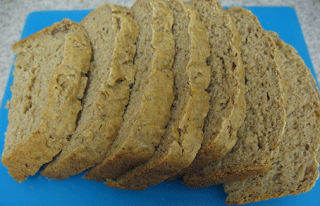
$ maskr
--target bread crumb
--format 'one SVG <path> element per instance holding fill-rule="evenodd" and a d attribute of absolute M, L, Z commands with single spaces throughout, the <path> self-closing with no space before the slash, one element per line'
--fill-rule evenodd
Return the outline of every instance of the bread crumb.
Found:
<path fill-rule="evenodd" d="M 5 107 L 7 109 L 11 108 L 10 107 L 10 101 L 8 100 Z"/>

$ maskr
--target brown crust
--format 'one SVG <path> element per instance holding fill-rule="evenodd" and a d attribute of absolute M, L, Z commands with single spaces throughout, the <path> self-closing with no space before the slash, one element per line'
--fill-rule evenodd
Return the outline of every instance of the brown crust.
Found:
<path fill-rule="evenodd" d="M 26 42 L 32 41 L 40 36 L 48 33 L 53 31 L 55 29 L 55 25 L 53 25 L 48 27 L 47 27 L 33 34 L 26 38 L 15 43 L 12 47 L 13 52 L 16 54 L 18 54 L 17 51 L 18 48 L 23 46 L 23 44 L 28 43 Z"/>
<path fill-rule="evenodd" d="M 240 199 L 236 201 L 233 201 L 228 198 L 227 197 L 226 204 L 231 205 L 237 205 L 249 203 L 258 202 L 264 200 L 268 200 L 274 198 L 278 198 L 283 197 L 289 195 L 297 195 L 301 193 L 295 192 L 288 194 L 279 194 L 281 195 L 277 194 L 268 195 L 257 197 L 253 197 L 249 199 Z"/>
<path fill-rule="evenodd" d="M 9 173 L 16 181 L 21 182 L 27 179 L 28 176 L 36 173 L 43 164 L 43 162 L 49 162 L 52 158 L 49 153 L 43 151 L 48 148 L 45 132 L 35 131 L 30 137 L 27 141 L 17 144 L 13 152 L 8 155 L 2 157 L 2 164 L 9 168 Z M 30 153 L 31 150 L 34 153 Z M 39 155 L 34 156 L 38 153 Z"/>
<path fill-rule="evenodd" d="M 257 202 L 264 200 L 268 200 L 274 198 L 278 198 L 290 195 L 297 195 L 310 191 L 314 186 L 316 182 L 317 177 L 314 182 L 307 187 L 300 191 L 298 190 L 290 191 L 286 191 L 279 193 L 268 194 L 264 194 L 259 196 L 254 195 L 251 197 L 246 198 L 242 199 L 233 200 L 228 196 L 226 200 L 226 204 L 230 205 L 233 204 L 237 205 L 242 204 Z M 317 170 L 314 172 L 318 172 L 318 169 L 314 169 Z"/>
<path fill-rule="evenodd" d="M 263 174 L 264 173 L 270 169 L 271 165 L 269 163 L 268 165 L 264 165 L 247 168 L 246 168 L 242 170 L 234 170 L 230 173 L 225 173 L 221 172 L 220 174 L 215 174 L 199 176 L 187 176 L 189 175 L 184 176 L 183 183 L 184 184 L 191 188 L 195 188 L 208 187 L 212 185 L 217 185 L 232 181 L 239 180 L 243 180 L 250 177 Z"/>
<path fill-rule="evenodd" d="M 56 69 L 53 73 L 49 83 L 45 109 L 43 110 L 42 119 L 38 127 L 31 134 L 31 135 L 19 143 L 10 151 L 4 150 L 2 157 L 2 163 L 9 169 L 9 173 L 15 179 L 20 182 L 27 179 L 27 177 L 36 173 L 42 165 L 50 161 L 61 149 L 67 142 L 68 136 L 74 132 L 77 115 L 81 108 L 81 103 L 79 99 L 82 98 L 87 79 L 81 75 L 88 72 L 91 56 L 91 46 L 86 32 L 80 25 L 65 18 L 61 23 L 56 23 L 17 43 L 13 47 L 14 52 L 18 54 L 25 51 L 19 51 L 20 47 L 29 42 L 43 35 L 52 35 L 56 29 L 60 29 L 64 31 L 68 31 L 65 37 L 65 41 L 64 60 Z M 61 75 L 70 76 L 69 84 L 62 87 L 59 83 L 59 78 Z M 63 111 L 65 115 L 56 116 Z M 48 125 L 54 125 L 52 128 Z"/>
<path fill-rule="evenodd" d="M 42 35 L 49 35 L 59 26 L 60 22 L 58 22 L 51 26 L 49 26 L 29 36 L 28 37 L 17 42 L 12 46 L 12 50 L 15 52 L 17 51 L 18 48 L 23 46 L 23 44 L 28 43 L 30 41 L 32 41 Z M 63 21 L 61 23 L 63 22 L 67 26 L 75 25 L 75 22 L 70 21 L 69 19 L 63 19 Z"/>
<path fill-rule="evenodd" d="M 135 190 L 141 190 L 145 189 L 150 186 L 161 183 L 166 179 L 172 174 L 174 174 L 179 171 L 182 166 L 186 167 L 187 165 L 182 164 L 183 160 L 179 159 L 179 155 L 181 156 L 182 152 L 180 146 L 176 142 L 170 146 L 170 151 L 168 151 L 166 155 L 161 156 L 160 159 L 156 159 L 156 161 L 151 164 L 146 164 L 136 168 L 128 173 L 127 175 L 116 180 L 108 179 L 105 185 L 111 187 L 120 189 Z"/>

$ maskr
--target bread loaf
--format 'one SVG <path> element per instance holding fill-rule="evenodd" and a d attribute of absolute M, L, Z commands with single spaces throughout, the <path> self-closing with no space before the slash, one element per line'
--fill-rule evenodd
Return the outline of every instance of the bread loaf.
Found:
<path fill-rule="evenodd" d="M 171 111 L 171 118 L 167 125 L 166 130 L 154 155 L 146 163 L 139 166 L 128 172 L 115 180 L 111 180 L 107 181 L 106 185 L 112 187 L 125 189 L 140 190 L 159 183 L 176 174 L 182 169 L 190 165 L 194 159 L 201 145 L 203 138 L 203 124 L 209 108 L 209 95 L 205 90 L 209 84 L 210 78 L 210 69 L 206 64 L 206 60 L 210 53 L 209 46 L 209 38 L 207 30 L 205 26 L 200 20 L 197 10 L 190 4 L 181 0 L 172 0 L 168 3 L 173 11 L 174 20 L 173 31 L 175 42 L 176 53 L 172 71 L 175 77 L 174 84 L 174 95 L 175 97 Z"/>
<path fill-rule="evenodd" d="M 225 191 L 228 193 L 227 204 L 241 204 L 285 196 L 288 195 L 296 195 L 310 190 L 314 185 L 319 176 L 318 163 L 316 160 L 320 141 L 320 120 L 319 116 L 320 112 L 319 92 L 317 88 L 314 80 L 309 70 L 294 48 L 280 40 L 275 33 L 270 32 L 270 34 L 275 41 L 280 51 L 280 67 L 283 71 L 285 80 L 287 84 L 286 90 L 288 98 L 288 103 L 286 108 L 287 114 L 287 123 L 283 140 L 281 144 L 279 154 L 272 165 L 271 169 L 264 174 L 241 181 L 231 182 L 224 185 Z"/>
<path fill-rule="evenodd" d="M 91 13 L 81 21 L 81 25 L 85 28 L 88 33 L 93 49 L 93 56 L 91 64 L 88 85 L 83 101 L 83 109 L 79 117 L 78 124 L 75 132 L 70 139 L 70 144 L 51 162 L 45 167 L 41 174 L 47 177 L 57 179 L 65 179 L 81 172 L 88 168 L 92 167 L 101 162 L 109 150 L 123 121 L 122 117 L 127 104 L 129 100 L 130 91 L 130 87 L 134 82 L 134 76 L 136 71 L 133 66 L 133 58 L 136 51 L 135 43 L 139 32 L 139 27 L 137 22 L 133 20 L 133 12 L 125 7 L 109 4 L 104 4 Z"/>
<path fill-rule="evenodd" d="M 163 0 L 137 0 L 132 8 L 135 14 L 134 19 L 140 24 L 140 33 L 137 42 L 137 52 L 134 61 L 137 71 L 135 78 L 136 80 L 132 90 L 128 106 L 124 116 L 124 121 L 114 142 L 105 159 L 93 168 L 87 171 L 84 177 L 91 180 L 105 181 L 108 178 L 115 179 L 137 166 L 146 162 L 154 153 L 155 149 L 158 145 L 164 132 L 165 127 L 170 117 L 170 108 L 174 99 L 173 90 L 173 75 L 171 71 L 175 51 L 172 31 L 173 17 L 167 1 Z"/>
<path fill-rule="evenodd" d="M 64 146 L 68 145 L 69 136 L 72 135 L 76 127 L 76 122 L 78 114 L 81 109 L 81 101 L 87 82 L 86 74 L 89 68 L 92 49 L 86 31 L 77 23 L 64 18 L 64 20 L 44 29 L 17 43 L 13 47 L 14 53 L 18 55 L 15 62 L 14 79 L 12 89 L 12 97 L 9 105 L 9 125 L 6 133 L 5 146 L 2 156 L 2 162 L 4 166 L 8 167 L 10 175 L 16 180 L 20 182 L 27 179 L 27 177 L 36 173 L 42 165 L 51 161 L 55 155 L 59 153 Z"/>

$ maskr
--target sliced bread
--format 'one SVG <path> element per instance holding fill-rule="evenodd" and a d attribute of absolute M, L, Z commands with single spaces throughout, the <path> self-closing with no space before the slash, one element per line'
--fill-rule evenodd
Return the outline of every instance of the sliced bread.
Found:
<path fill-rule="evenodd" d="M 155 149 L 158 145 L 164 132 L 165 127 L 170 117 L 170 108 L 174 99 L 173 90 L 173 75 L 171 71 L 175 51 L 174 46 L 174 39 L 172 34 L 173 14 L 166 0 L 139 0 L 131 7 L 135 14 L 134 19 L 140 24 L 140 33 L 137 42 L 137 53 L 134 59 L 134 63 L 137 70 L 135 83 L 132 90 L 128 106 L 124 116 L 124 121 L 114 142 L 105 159 L 99 164 L 87 171 L 84 177 L 91 180 L 104 181 L 108 178 L 115 179 L 137 166 L 146 162 L 154 153 Z"/>
<path fill-rule="evenodd" d="M 264 174 L 241 181 L 231 182 L 224 185 L 225 191 L 228 193 L 227 204 L 241 204 L 285 196 L 288 195 L 296 195 L 311 190 L 319 176 L 318 164 L 316 160 L 316 157 L 320 141 L 320 111 L 319 92 L 310 71 L 305 64 L 294 48 L 280 40 L 274 32 L 269 32 L 276 43 L 280 52 L 280 67 L 283 71 L 285 80 L 287 83 L 287 89 L 288 103 L 286 108 L 287 112 L 287 123 L 283 141 L 282 141 L 279 154 L 272 165 L 271 169 Z"/>
<path fill-rule="evenodd" d="M 229 153 L 221 159 L 212 162 L 204 168 L 189 176 L 184 176 L 184 183 L 190 187 L 204 187 L 216 184 L 224 183 L 230 181 L 239 180 L 264 173 L 270 168 L 279 151 L 279 146 L 284 132 L 286 115 L 285 111 L 286 99 L 281 72 L 278 65 L 279 59 L 278 54 L 278 50 L 273 40 L 261 26 L 257 18 L 249 10 L 241 8 L 231 8 L 226 11 L 233 17 L 241 37 L 242 44 L 241 51 L 242 58 L 245 71 L 245 82 L 247 89 L 245 95 L 247 106 L 246 117 L 238 132 L 238 141 Z"/>
<path fill-rule="evenodd" d="M 18 55 L 15 62 L 14 78 L 13 85 L 11 88 L 12 96 L 9 106 L 9 125 L 6 133 L 5 146 L 2 156 L 2 162 L 4 166 L 8 167 L 10 175 L 16 180 L 20 182 L 27 179 L 27 177 L 36 173 L 42 165 L 52 160 L 68 142 L 69 136 L 72 135 L 76 127 L 76 122 L 78 114 L 81 109 L 81 101 L 87 82 L 86 74 L 89 68 L 92 50 L 88 36 L 84 28 L 77 23 L 64 18 L 64 20 L 44 29 L 17 43 L 13 47 L 14 53 Z"/>
<path fill-rule="evenodd" d="M 210 81 L 210 68 L 206 65 L 206 61 L 210 53 L 208 32 L 205 26 L 200 20 L 197 10 L 190 4 L 181 0 L 170 0 L 169 5 L 173 11 L 174 21 L 173 30 L 176 52 L 175 59 L 172 71 L 175 76 L 174 96 L 175 97 L 171 111 L 171 118 L 167 124 L 166 131 L 155 153 L 149 161 L 133 169 L 115 180 L 110 180 L 106 182 L 107 186 L 124 189 L 141 190 L 164 181 L 169 177 L 176 175 L 180 170 L 190 165 L 194 159 L 201 145 L 203 138 L 203 124 L 209 108 L 209 94 L 205 91 Z"/>
<path fill-rule="evenodd" d="M 42 170 L 41 174 L 47 177 L 57 179 L 65 179 L 81 172 L 88 168 L 92 167 L 101 162 L 110 148 L 113 141 L 123 121 L 122 117 L 126 106 L 129 100 L 130 91 L 130 87 L 134 81 L 135 70 L 133 66 L 133 58 L 136 51 L 135 43 L 139 32 L 139 27 L 137 22 L 133 20 L 133 12 L 125 7 L 109 4 L 104 4 L 91 13 L 81 21 L 81 25 L 86 29 L 92 44 L 93 56 L 91 64 L 87 90 L 83 99 L 83 109 L 79 117 L 78 124 L 75 132 L 71 137 L 69 146 L 63 149 L 59 155 Z"/>
<path fill-rule="evenodd" d="M 206 166 L 213 161 L 224 157 L 226 153 L 232 149 L 238 139 L 237 134 L 238 129 L 242 124 L 245 118 L 246 106 L 246 102 L 244 94 L 244 70 L 240 53 L 241 41 L 237 28 L 232 19 L 222 8 L 217 0 L 192 0 L 190 3 L 194 5 L 199 12 L 201 20 L 204 22 L 209 31 L 210 37 L 210 56 L 208 60 L 211 70 L 211 82 L 208 88 L 210 96 L 210 107 L 204 128 L 204 139 L 196 158 L 189 167 L 181 172 L 181 174 L 187 174 L 191 175 L 196 171 Z"/>

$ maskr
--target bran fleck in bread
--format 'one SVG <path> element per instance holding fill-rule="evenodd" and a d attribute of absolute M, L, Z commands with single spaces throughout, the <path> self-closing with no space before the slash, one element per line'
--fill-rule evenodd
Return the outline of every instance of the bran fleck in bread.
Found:
<path fill-rule="evenodd" d="M 174 99 L 173 90 L 173 75 L 171 71 L 175 51 L 174 46 L 174 41 L 172 33 L 173 15 L 166 0 L 139 0 L 131 7 L 135 14 L 134 19 L 140 24 L 140 33 L 137 42 L 137 52 L 134 61 L 137 71 L 135 78 L 136 80 L 132 90 L 128 106 L 124 116 L 124 121 L 114 142 L 105 159 L 99 164 L 87 171 L 84 177 L 91 180 L 105 181 L 108 178 L 115 179 L 137 166 L 146 162 L 153 154 L 160 141 L 167 123 L 170 117 L 170 108 Z"/>
<path fill-rule="evenodd" d="M 210 68 L 207 66 L 206 61 L 210 53 L 208 32 L 205 26 L 200 20 L 197 10 L 190 4 L 181 0 L 170 0 L 169 5 L 173 12 L 174 20 L 173 31 L 175 42 L 176 52 L 174 64 L 172 70 L 175 76 L 174 84 L 175 82 L 174 93 L 175 97 L 171 111 L 171 118 L 167 124 L 166 131 L 154 155 L 146 163 L 139 166 L 128 172 L 115 180 L 107 180 L 106 185 L 111 187 L 118 188 L 136 190 L 142 190 L 148 187 L 162 182 L 168 178 L 174 176 L 182 169 L 190 165 L 194 159 L 201 145 L 203 138 L 203 124 L 209 108 L 209 94 L 205 91 L 210 81 Z"/>
<path fill-rule="evenodd" d="M 127 104 L 129 100 L 130 88 L 134 81 L 134 76 L 136 71 L 133 66 L 133 60 L 136 50 L 135 44 L 139 31 L 139 27 L 137 22 L 133 20 L 133 12 L 125 7 L 109 4 L 104 4 L 91 13 L 81 21 L 81 25 L 86 29 L 93 48 L 93 55 L 87 89 L 83 101 L 83 109 L 79 118 L 77 127 L 75 132 L 72 136 L 68 147 L 64 148 L 60 154 L 42 170 L 41 174 L 47 177 L 57 179 L 65 179 L 81 172 L 88 168 L 92 167 L 101 162 L 108 152 L 115 137 L 123 121 L 122 117 Z"/>
<path fill-rule="evenodd" d="M 87 82 L 86 74 L 89 68 L 92 50 L 86 31 L 77 23 L 64 18 L 64 20 L 44 29 L 17 43 L 13 47 L 14 53 L 18 54 L 15 64 L 13 87 L 11 88 L 12 96 L 9 106 L 9 125 L 6 133 L 5 146 L 2 156 L 2 162 L 9 170 L 9 174 L 16 180 L 20 182 L 27 179 L 27 177 L 36 173 L 42 165 L 52 160 L 68 142 L 69 136 L 72 135 L 76 127 L 76 122 L 78 114 L 81 109 L 81 101 Z"/>
<path fill-rule="evenodd" d="M 276 43 L 280 51 L 280 59 L 281 57 L 280 67 L 283 71 L 285 80 L 288 84 L 287 89 L 288 103 L 286 108 L 287 112 L 287 123 L 283 141 L 282 141 L 279 154 L 269 171 L 262 175 L 250 178 L 243 181 L 230 182 L 224 185 L 225 190 L 228 194 L 227 201 L 228 204 L 241 204 L 285 196 L 288 195 L 296 195 L 311 190 L 319 176 L 318 163 L 316 160 L 320 141 L 320 111 L 319 92 L 310 71 L 305 64 L 294 48 L 284 42 L 278 38 L 277 34 L 271 32 L 269 33 Z"/>

